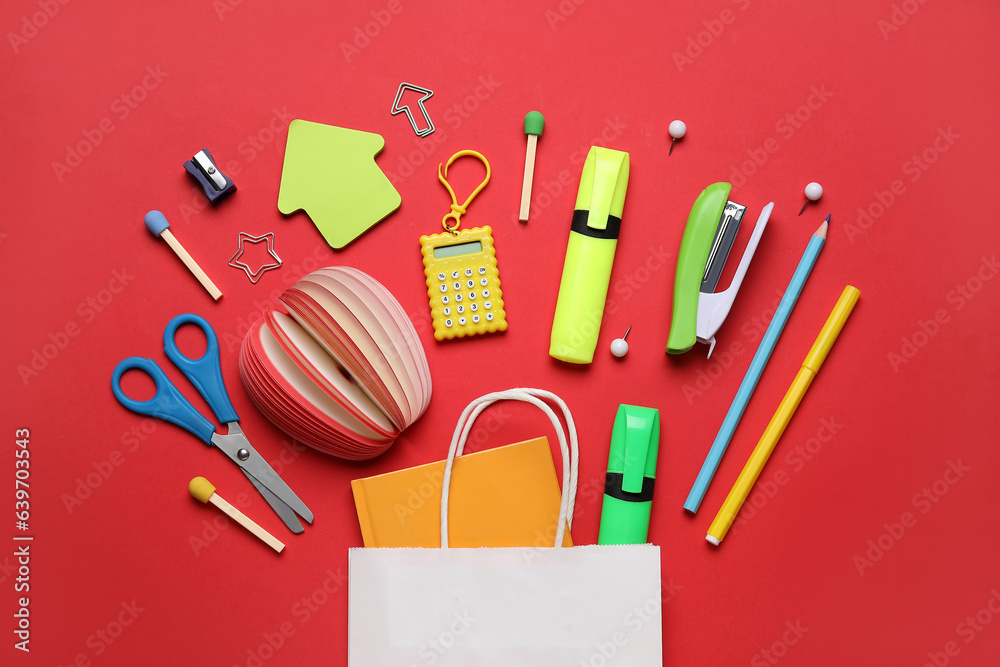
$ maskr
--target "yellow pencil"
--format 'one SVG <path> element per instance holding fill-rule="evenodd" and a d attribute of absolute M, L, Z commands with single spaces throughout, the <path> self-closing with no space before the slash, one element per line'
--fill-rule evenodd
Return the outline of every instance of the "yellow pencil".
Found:
<path fill-rule="evenodd" d="M 718 546 L 727 533 L 772 452 L 816 374 L 819 370 L 860 296 L 860 291 L 855 287 L 847 285 L 818 336 L 791 385 L 710 527 L 706 537 L 707 541 Z"/>

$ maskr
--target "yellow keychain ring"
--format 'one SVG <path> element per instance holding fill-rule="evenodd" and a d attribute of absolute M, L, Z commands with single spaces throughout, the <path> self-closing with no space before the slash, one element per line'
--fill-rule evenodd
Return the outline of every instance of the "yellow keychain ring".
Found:
<path fill-rule="evenodd" d="M 455 234 L 460 225 L 460 218 L 466 211 L 471 202 L 490 181 L 491 169 L 488 161 L 482 154 L 473 150 L 464 150 L 452 155 L 444 165 L 439 164 L 439 179 L 451 195 L 452 200 L 451 211 L 443 217 L 442 222 L 443 227 L 447 232 Z M 459 205 L 454 191 L 446 179 L 448 169 L 454 161 L 463 156 L 470 156 L 478 158 L 486 167 L 486 175 L 484 179 L 469 196 L 463 204 Z M 449 218 L 454 218 L 454 224 L 450 227 L 448 223 Z"/>

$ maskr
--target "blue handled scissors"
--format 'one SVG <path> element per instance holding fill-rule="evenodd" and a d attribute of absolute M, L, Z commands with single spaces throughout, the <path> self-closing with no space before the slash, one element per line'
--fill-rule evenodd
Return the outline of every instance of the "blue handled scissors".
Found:
<path fill-rule="evenodd" d="M 238 425 L 239 417 L 230 400 L 222 377 L 218 339 L 210 324 L 197 314 L 180 314 L 169 322 L 164 332 L 164 349 L 166 354 L 200 392 L 220 422 L 228 426 L 227 434 L 216 433 L 216 426 L 193 407 L 152 359 L 132 357 L 123 360 L 115 367 L 112 378 L 112 389 L 118 401 L 131 411 L 160 418 L 182 427 L 195 435 L 206 444 L 218 447 L 239 467 L 292 532 L 301 533 L 303 528 L 296 515 L 312 524 L 313 514 L 253 447 Z M 207 349 L 201 359 L 193 360 L 183 355 L 178 348 L 175 339 L 177 328 L 190 322 L 201 328 L 207 339 Z M 153 399 L 138 401 L 126 396 L 120 387 L 122 374 L 131 369 L 143 370 L 155 381 L 156 391 Z"/>

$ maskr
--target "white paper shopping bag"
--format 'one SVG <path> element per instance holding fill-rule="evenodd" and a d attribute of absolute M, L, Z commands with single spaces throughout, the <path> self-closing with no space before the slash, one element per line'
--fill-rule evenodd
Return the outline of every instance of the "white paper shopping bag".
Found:
<path fill-rule="evenodd" d="M 562 503 L 556 545 L 562 544 L 564 527 L 571 524 L 577 473 L 575 426 L 565 404 L 552 393 L 534 389 L 516 389 L 482 396 L 464 410 L 451 444 L 442 492 L 442 548 L 351 549 L 350 556 L 349 629 L 349 664 L 355 667 L 426 666 L 499 667 L 567 666 L 578 667 L 659 667 L 662 663 L 659 547 L 653 545 L 447 549 L 447 505 L 452 461 L 461 450 L 475 417 L 496 400 L 523 400 L 534 404 L 547 413 L 556 428 L 564 463 Z M 539 398 L 546 398 L 560 407 L 566 420 L 569 443 L 553 410 Z"/>

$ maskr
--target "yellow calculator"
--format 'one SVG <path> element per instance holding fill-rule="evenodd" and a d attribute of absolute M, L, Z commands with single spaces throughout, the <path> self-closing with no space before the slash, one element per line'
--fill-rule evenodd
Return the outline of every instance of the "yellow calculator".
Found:
<path fill-rule="evenodd" d="M 507 325 L 491 229 L 486 226 L 420 237 L 421 246 L 435 339 L 440 340 L 506 330 Z"/>

